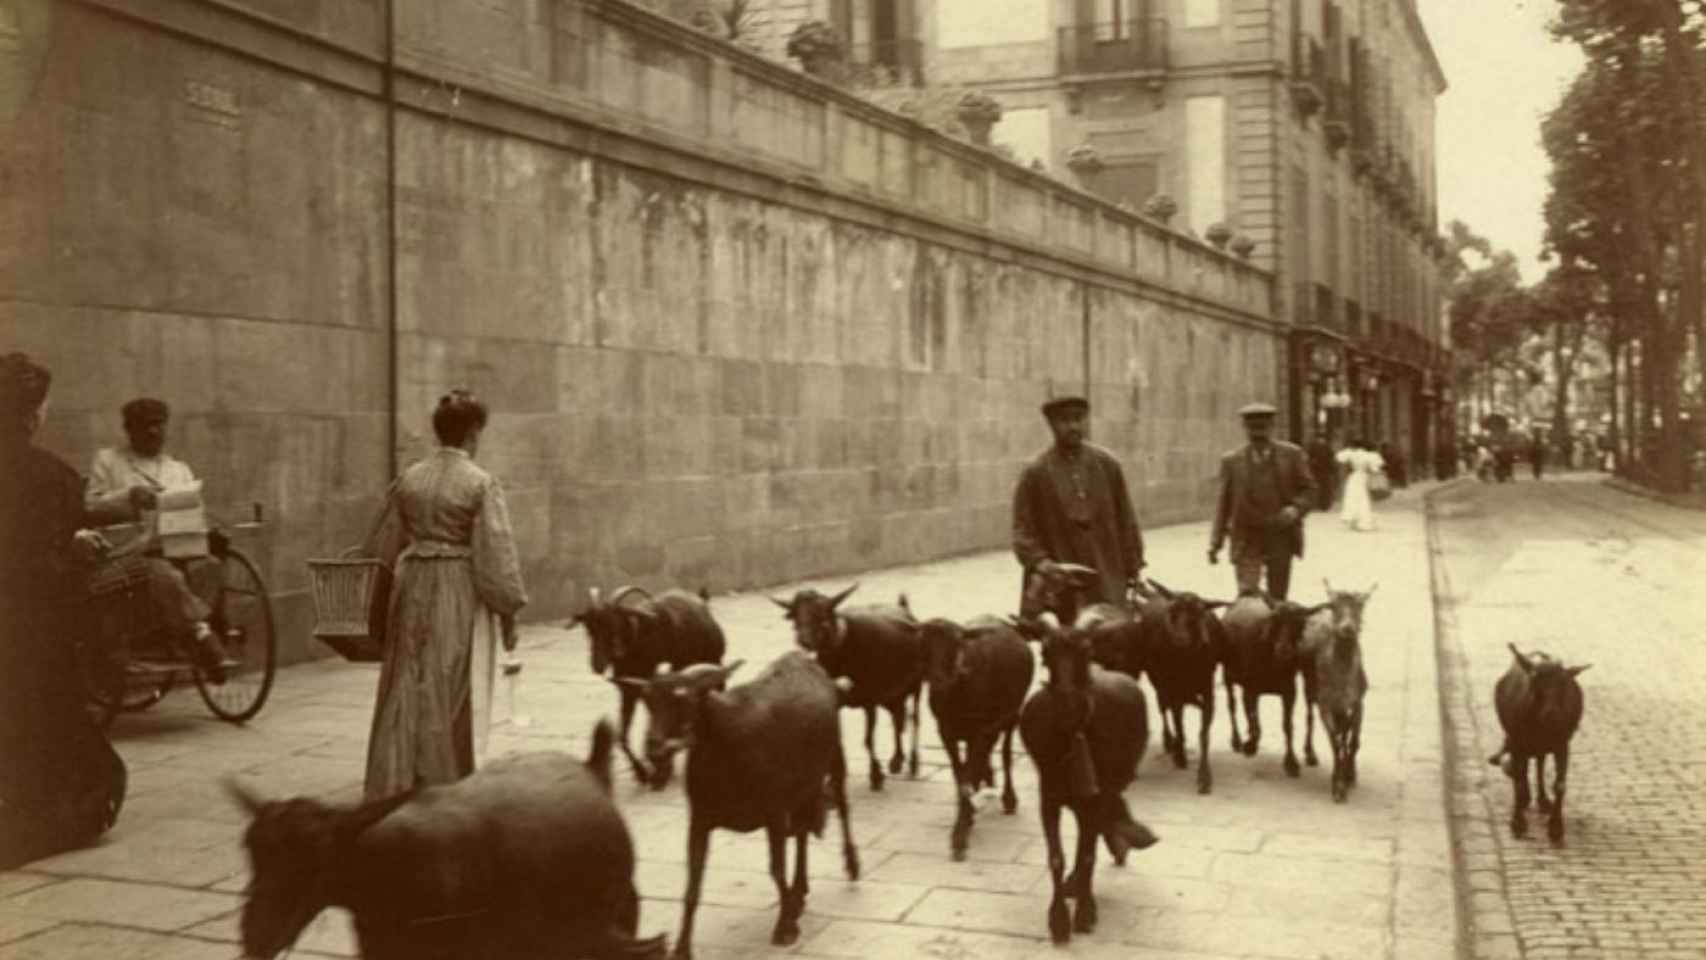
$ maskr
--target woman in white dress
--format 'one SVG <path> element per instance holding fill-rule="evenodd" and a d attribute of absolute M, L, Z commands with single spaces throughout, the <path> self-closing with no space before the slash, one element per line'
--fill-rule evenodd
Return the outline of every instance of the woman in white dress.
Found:
<path fill-rule="evenodd" d="M 1369 531 L 1375 529 L 1372 501 L 1370 494 L 1370 476 L 1385 467 L 1383 459 L 1366 440 L 1356 439 L 1338 453 L 1336 459 L 1343 469 L 1344 473 L 1341 520 L 1356 531 Z"/>

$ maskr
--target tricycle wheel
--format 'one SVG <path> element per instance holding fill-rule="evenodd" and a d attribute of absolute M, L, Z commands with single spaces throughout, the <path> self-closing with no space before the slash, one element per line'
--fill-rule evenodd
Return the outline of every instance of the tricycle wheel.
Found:
<path fill-rule="evenodd" d="M 257 714 L 265 702 L 275 678 L 277 654 L 273 615 L 267 590 L 253 561 L 238 549 L 230 548 L 219 558 L 222 565 L 220 589 L 208 622 L 223 647 L 222 677 L 216 677 L 210 669 L 198 664 L 194 671 L 194 680 L 205 703 L 218 718 L 234 723 L 243 723 Z"/>

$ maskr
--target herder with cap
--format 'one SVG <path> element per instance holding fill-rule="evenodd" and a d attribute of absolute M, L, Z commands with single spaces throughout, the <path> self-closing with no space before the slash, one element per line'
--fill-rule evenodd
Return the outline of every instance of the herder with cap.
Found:
<path fill-rule="evenodd" d="M 1260 592 L 1263 567 L 1267 572 L 1267 596 L 1276 601 L 1287 598 L 1293 557 L 1303 556 L 1302 520 L 1317 496 L 1305 454 L 1297 445 L 1271 438 L 1277 409 L 1267 403 L 1252 403 L 1239 410 L 1250 443 L 1223 456 L 1220 474 L 1221 490 L 1207 558 L 1212 565 L 1218 561 L 1218 554 L 1230 533 L 1232 562 L 1240 595 Z"/>
<path fill-rule="evenodd" d="M 1041 409 L 1054 435 L 1054 445 L 1031 462 L 1020 476 L 1013 502 L 1013 548 L 1025 574 L 1020 615 L 1035 616 L 1048 607 L 1031 583 L 1039 576 L 1050 582 L 1060 581 L 1060 564 L 1073 564 L 1095 570 L 1094 582 L 1086 584 L 1081 597 L 1083 603 L 1106 602 L 1125 605 L 1128 589 L 1136 585 L 1144 565 L 1142 539 L 1121 467 L 1111 452 L 1086 441 L 1089 402 L 1081 396 L 1064 396 L 1047 401 Z"/>

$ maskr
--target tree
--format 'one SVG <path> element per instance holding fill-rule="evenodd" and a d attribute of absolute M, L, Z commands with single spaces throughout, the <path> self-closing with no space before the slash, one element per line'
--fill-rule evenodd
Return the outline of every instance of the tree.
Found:
<path fill-rule="evenodd" d="M 1551 436 L 1556 443 L 1569 435 L 1569 389 L 1578 371 L 1589 334 L 1603 314 L 1599 278 L 1589 271 L 1570 264 L 1553 269 L 1532 292 L 1529 325 L 1550 362 L 1552 395 Z"/>
<path fill-rule="evenodd" d="M 1516 257 L 1508 251 L 1495 249 L 1461 222 L 1454 221 L 1448 226 L 1446 275 L 1449 281 L 1447 317 L 1452 344 L 1461 358 L 1459 387 L 1467 388 L 1473 409 L 1484 415 L 1498 407 L 1501 382 L 1507 394 L 1530 371 L 1519 351 L 1532 310 L 1522 283 Z M 1477 253 L 1474 264 L 1464 258 L 1467 253 Z"/>

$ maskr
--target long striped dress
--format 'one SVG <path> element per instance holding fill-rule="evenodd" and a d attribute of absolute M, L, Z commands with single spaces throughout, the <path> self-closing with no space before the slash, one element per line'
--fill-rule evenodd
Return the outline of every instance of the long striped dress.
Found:
<path fill-rule="evenodd" d="M 370 800 L 391 795 L 417 785 L 451 782 L 472 772 L 489 713 L 498 615 L 514 615 L 528 601 L 506 503 L 499 483 L 460 448 L 443 448 L 407 469 L 392 487 L 372 550 L 394 568 L 389 620 L 368 754 L 365 793 Z"/>

